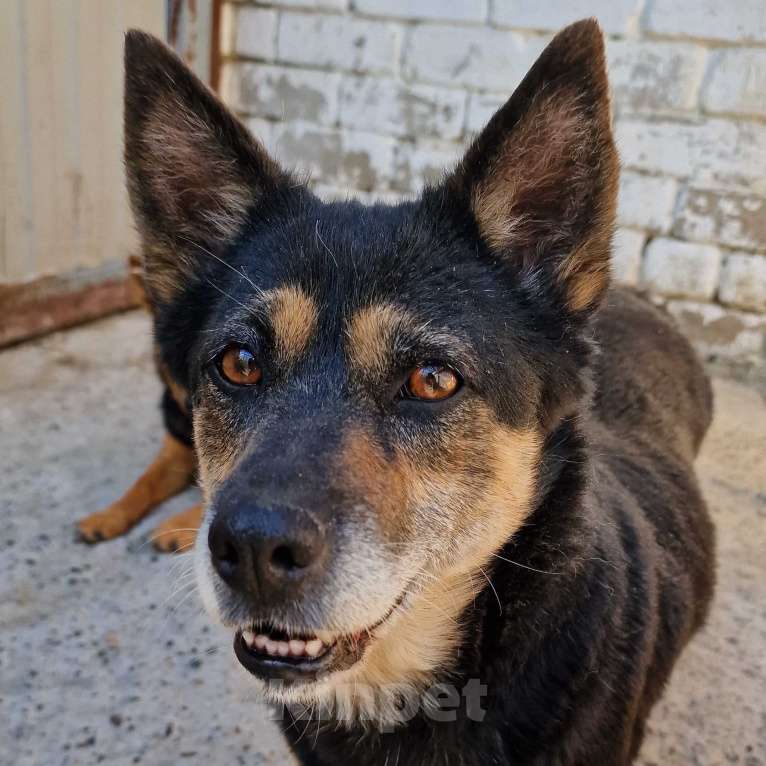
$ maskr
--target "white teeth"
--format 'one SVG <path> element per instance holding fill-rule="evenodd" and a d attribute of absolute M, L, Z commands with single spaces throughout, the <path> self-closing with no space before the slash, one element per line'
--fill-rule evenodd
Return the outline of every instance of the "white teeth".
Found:
<path fill-rule="evenodd" d="M 260 633 L 256 634 L 254 630 L 243 629 L 241 633 L 243 639 L 247 646 L 260 652 L 276 657 L 292 657 L 299 658 L 304 657 L 315 658 L 324 652 L 329 644 L 318 637 L 309 640 L 298 639 L 278 640 L 272 639 L 269 635 Z"/>

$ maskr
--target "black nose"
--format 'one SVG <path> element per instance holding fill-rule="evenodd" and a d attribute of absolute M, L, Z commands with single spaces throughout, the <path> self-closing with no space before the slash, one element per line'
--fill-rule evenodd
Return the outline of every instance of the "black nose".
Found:
<path fill-rule="evenodd" d="M 232 508 L 222 508 L 217 511 L 209 530 L 208 541 L 213 565 L 222 579 L 234 589 L 263 601 L 275 601 L 296 596 L 306 580 L 320 570 L 327 557 L 327 540 L 323 529 L 306 511 L 283 507 L 266 508 L 239 504 Z"/>

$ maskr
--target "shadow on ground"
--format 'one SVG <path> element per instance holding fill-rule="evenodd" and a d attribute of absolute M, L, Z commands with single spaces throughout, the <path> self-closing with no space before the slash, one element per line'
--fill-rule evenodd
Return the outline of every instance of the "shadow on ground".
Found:
<path fill-rule="evenodd" d="M 275 727 L 232 655 L 230 633 L 210 624 L 193 589 L 190 557 L 155 555 L 148 539 L 160 519 L 193 503 L 194 491 L 177 497 L 124 538 L 89 548 L 73 542 L 74 519 L 113 501 L 146 465 L 163 435 L 156 402 L 160 393 L 148 350 L 149 323 L 143 314 L 131 313 L 0 353 L 0 507 L 0 765 L 13 766 L 96 764 L 291 764 Z M 699 461 L 699 472 L 719 530 L 719 589 L 709 624 L 688 649 L 654 714 L 640 762 L 644 766 L 766 765 L 766 406 L 756 390 L 734 381 L 716 378 L 716 419 Z"/>

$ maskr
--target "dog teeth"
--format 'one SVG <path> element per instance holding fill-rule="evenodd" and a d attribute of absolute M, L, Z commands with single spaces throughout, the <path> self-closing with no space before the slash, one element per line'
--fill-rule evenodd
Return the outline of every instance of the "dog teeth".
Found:
<path fill-rule="evenodd" d="M 314 638 L 307 641 L 302 639 L 274 640 L 267 634 L 256 634 L 253 630 L 245 629 L 241 634 L 244 641 L 250 649 L 276 657 L 290 657 L 297 658 L 304 657 L 315 658 L 327 650 L 328 646 L 321 638 Z"/>

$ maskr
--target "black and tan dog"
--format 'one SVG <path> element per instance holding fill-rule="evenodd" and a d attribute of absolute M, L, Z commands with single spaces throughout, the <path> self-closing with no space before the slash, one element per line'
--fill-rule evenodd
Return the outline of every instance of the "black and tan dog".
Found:
<path fill-rule="evenodd" d="M 206 509 L 195 554 L 201 590 L 209 610 L 234 629 L 236 655 L 274 703 L 303 703 L 314 715 L 288 710 L 283 729 L 295 752 L 305 764 L 628 764 L 640 748 L 646 716 L 661 693 L 681 649 L 704 620 L 714 582 L 713 531 L 691 467 L 711 416 L 710 387 L 690 348 L 661 312 L 632 293 L 607 289 L 618 167 L 612 136 L 602 37 L 595 22 L 584 21 L 559 33 L 450 175 L 415 201 L 393 206 L 322 202 L 272 160 L 246 130 L 162 44 L 139 32 L 127 36 L 126 153 L 132 202 L 143 240 L 145 273 L 173 438 L 196 448 Z M 192 472 L 191 453 L 184 453 L 177 483 Z M 102 536 L 122 531 L 135 519 L 128 514 Z M 175 466 L 179 447 L 162 459 Z M 178 486 L 169 481 L 151 500 Z"/>

